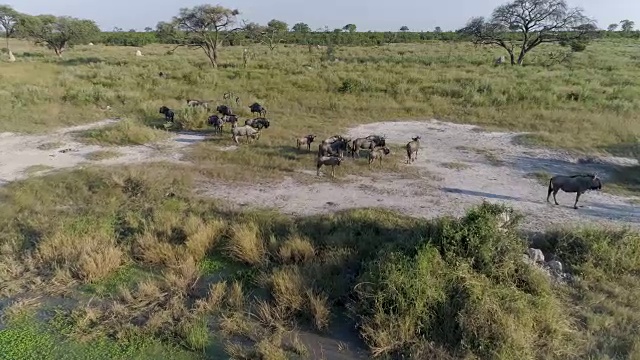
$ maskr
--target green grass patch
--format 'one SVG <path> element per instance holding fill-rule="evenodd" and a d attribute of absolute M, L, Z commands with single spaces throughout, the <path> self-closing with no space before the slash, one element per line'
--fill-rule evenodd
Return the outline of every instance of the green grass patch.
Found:
<path fill-rule="evenodd" d="M 110 150 L 99 150 L 90 153 L 86 155 L 86 159 L 92 161 L 100 161 L 115 158 L 120 156 L 121 155 L 119 152 Z"/>
<path fill-rule="evenodd" d="M 34 166 L 30 166 L 23 171 L 26 174 L 30 176 L 38 173 L 47 171 L 53 169 L 53 167 L 52 166 L 44 165 L 32 165 Z"/>
<path fill-rule="evenodd" d="M 85 143 L 99 145 L 117 145 L 121 146 L 130 145 L 142 145 L 166 139 L 171 135 L 168 132 L 151 128 L 131 120 L 122 120 L 116 124 L 97 129 L 88 130 L 77 137 Z"/>

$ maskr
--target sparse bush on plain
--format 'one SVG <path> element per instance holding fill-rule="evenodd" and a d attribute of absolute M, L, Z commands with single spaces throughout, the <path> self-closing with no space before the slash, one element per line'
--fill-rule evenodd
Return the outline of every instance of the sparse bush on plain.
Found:
<path fill-rule="evenodd" d="M 282 244 L 278 250 L 278 254 L 281 262 L 285 264 L 290 263 L 304 263 L 312 260 L 315 255 L 315 250 L 310 240 L 296 236 L 286 239 Z"/>
<path fill-rule="evenodd" d="M 168 134 L 164 131 L 153 129 L 128 119 L 119 122 L 113 125 L 98 129 L 89 130 L 79 136 L 80 139 L 90 144 L 103 145 L 117 145 L 121 146 L 132 145 L 142 145 L 162 140 L 167 138 Z"/>
<path fill-rule="evenodd" d="M 266 251 L 266 246 L 262 237 L 256 224 L 249 222 L 251 223 L 241 223 L 232 225 L 230 230 L 231 234 L 226 247 L 227 252 L 231 258 L 249 265 L 259 266 L 265 261 Z"/>

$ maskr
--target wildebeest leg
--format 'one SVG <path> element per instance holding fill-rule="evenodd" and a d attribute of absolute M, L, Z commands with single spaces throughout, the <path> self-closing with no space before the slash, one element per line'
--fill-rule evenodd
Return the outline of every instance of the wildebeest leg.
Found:
<path fill-rule="evenodd" d="M 317 167 L 317 176 L 320 176 L 319 172 L 322 165 L 320 164 L 318 164 Z"/>
<path fill-rule="evenodd" d="M 577 204 L 581 194 L 580 192 L 577 192 L 576 199 L 574 205 L 574 209 L 578 209 Z"/>
<path fill-rule="evenodd" d="M 379 166 L 382 167 L 382 157 L 380 157 L 379 160 Z"/>
<path fill-rule="evenodd" d="M 336 177 L 335 176 L 335 165 L 332 165 L 331 174 L 332 178 Z"/>
<path fill-rule="evenodd" d="M 555 204 L 555 205 L 559 205 L 559 204 L 556 199 L 556 196 L 559 190 L 560 189 L 554 189 L 553 192 L 553 197 Z"/>
<path fill-rule="evenodd" d="M 549 202 L 549 199 L 553 191 L 553 188 L 550 186 L 548 189 L 548 193 L 546 201 Z"/>
<path fill-rule="evenodd" d="M 238 139 L 237 136 L 232 136 L 233 139 L 235 143 L 239 145 Z"/>

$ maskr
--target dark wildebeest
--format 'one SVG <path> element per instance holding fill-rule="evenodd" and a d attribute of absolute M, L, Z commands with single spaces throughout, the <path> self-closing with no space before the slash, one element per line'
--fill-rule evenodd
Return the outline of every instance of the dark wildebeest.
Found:
<path fill-rule="evenodd" d="M 553 194 L 555 205 L 559 205 L 556 199 L 556 195 L 560 189 L 567 193 L 577 193 L 576 198 L 573 208 L 577 209 L 577 203 L 581 195 L 590 190 L 601 190 L 602 186 L 601 181 L 596 174 L 581 174 L 577 175 L 569 176 L 558 175 L 551 178 L 549 181 L 547 203 L 551 194 Z"/>
<path fill-rule="evenodd" d="M 166 120 L 173 122 L 174 120 L 175 113 L 172 110 L 165 106 L 163 106 L 159 109 L 159 113 L 164 115 Z"/>
<path fill-rule="evenodd" d="M 301 147 L 302 146 L 306 145 L 308 149 L 308 151 L 310 151 L 311 143 L 315 140 L 316 136 L 314 135 L 307 135 L 307 136 L 296 139 L 296 144 L 299 151 Z"/>
<path fill-rule="evenodd" d="M 338 156 L 342 157 L 348 148 L 348 139 L 340 137 L 340 138 L 328 144 L 325 139 L 319 146 L 318 157 L 334 156 Z"/>
<path fill-rule="evenodd" d="M 260 131 L 255 129 L 248 125 L 246 125 L 242 127 L 236 127 L 232 129 L 232 137 L 235 143 L 239 145 L 238 137 L 243 136 L 247 137 L 247 143 L 251 143 L 251 139 L 259 140 L 260 135 Z"/>
<path fill-rule="evenodd" d="M 224 122 L 220 117 L 216 115 L 213 115 L 208 118 L 208 124 L 214 127 L 214 133 L 222 133 Z"/>
<path fill-rule="evenodd" d="M 356 157 L 356 154 L 359 158 L 359 150 L 367 150 L 372 151 L 378 147 L 382 147 L 386 146 L 386 141 L 384 137 L 375 135 L 371 135 L 365 138 L 358 138 L 352 141 L 351 149 L 352 157 Z"/>
<path fill-rule="evenodd" d="M 223 121 L 226 123 L 230 123 L 232 128 L 236 128 L 237 127 L 238 119 L 236 115 L 232 115 L 228 116 L 223 116 Z"/>
<path fill-rule="evenodd" d="M 233 112 L 231 108 L 225 105 L 219 105 L 218 107 L 217 105 L 216 111 L 222 115 L 228 117 L 233 115 Z"/>
<path fill-rule="evenodd" d="M 270 124 L 269 120 L 265 118 L 257 118 L 253 119 L 249 119 L 245 121 L 245 125 L 248 125 L 260 130 L 260 129 L 265 128 L 269 128 Z"/>
<path fill-rule="evenodd" d="M 326 166 L 331 166 L 331 176 L 335 178 L 335 166 L 340 166 L 340 165 L 343 160 L 343 158 L 338 156 L 323 156 L 317 158 L 316 167 L 317 165 L 317 176 L 321 175 L 320 174 L 320 169 L 323 165 Z"/>
<path fill-rule="evenodd" d="M 420 147 L 420 142 L 421 136 L 417 136 L 413 138 L 411 142 L 407 143 L 406 147 L 407 157 L 407 164 L 414 162 L 417 158 L 417 154 Z"/>
<path fill-rule="evenodd" d="M 252 114 L 257 113 L 258 113 L 260 117 L 266 117 L 267 110 L 263 106 L 256 102 L 249 106 L 250 109 Z"/>

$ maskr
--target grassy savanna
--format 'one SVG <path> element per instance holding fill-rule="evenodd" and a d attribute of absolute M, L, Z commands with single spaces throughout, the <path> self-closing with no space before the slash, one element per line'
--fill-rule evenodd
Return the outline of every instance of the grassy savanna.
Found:
<path fill-rule="evenodd" d="M 294 149 L 295 138 L 314 132 L 320 139 L 342 132 L 352 125 L 383 120 L 435 118 L 536 133 L 526 139 L 539 144 L 581 150 L 606 150 L 616 154 L 638 155 L 640 75 L 636 72 L 640 53 L 632 40 L 598 41 L 566 63 L 551 64 L 545 54 L 561 48 L 543 47 L 532 53 L 525 67 L 493 67 L 492 60 L 502 52 L 461 43 L 434 42 L 418 45 L 337 48 L 337 61 L 323 62 L 323 51 L 296 46 L 281 46 L 273 52 L 255 45 L 247 68 L 242 68 L 242 48 L 223 48 L 220 69 L 213 71 L 200 51 L 181 49 L 169 56 L 169 46 L 155 45 L 142 48 L 144 57 L 135 57 L 134 47 L 78 46 L 59 59 L 50 52 L 19 41 L 10 45 L 18 60 L 0 67 L 5 115 L 0 123 L 0 131 L 36 132 L 118 116 L 128 119 L 123 123 L 77 135 L 79 140 L 104 145 L 140 144 L 165 138 L 159 106 L 175 108 L 178 123 L 186 130 L 206 131 L 206 114 L 183 110 L 186 98 L 211 99 L 223 104 L 222 93 L 234 92 L 243 102 L 237 109 L 244 121 L 249 115 L 247 106 L 257 100 L 268 108 L 272 123 L 257 143 L 228 152 L 218 148 L 232 144 L 228 132 L 197 145 L 188 154 L 191 166 L 161 163 L 119 168 L 91 168 L 58 173 L 13 183 L 0 189 L 0 292 L 4 329 L 0 331 L 0 353 L 11 359 L 26 355 L 42 359 L 75 358 L 206 358 L 269 359 L 304 358 L 335 345 L 326 339 L 333 333 L 347 333 L 342 340 L 382 357 L 441 358 L 541 358 L 548 359 L 631 358 L 640 356 L 638 286 L 640 270 L 640 236 L 633 232 L 586 229 L 576 233 L 550 232 L 541 235 L 544 250 L 560 258 L 576 281 L 557 285 L 538 269 L 521 261 L 527 242 L 511 228 L 505 230 L 497 226 L 501 208 L 487 205 L 471 210 L 463 219 L 420 220 L 384 210 L 362 209 L 321 216 L 293 218 L 265 210 L 232 213 L 224 202 L 196 198 L 191 191 L 204 176 L 233 180 L 279 177 L 303 168 L 312 171 L 315 154 Z M 339 168 L 335 173 L 369 174 L 365 159 Z M 392 159 L 384 164 L 385 171 L 399 171 L 402 149 L 392 146 Z M 302 341 L 295 333 L 313 334 L 317 342 Z"/>
<path fill-rule="evenodd" d="M 402 355 L 423 358 L 500 358 L 511 357 L 561 359 L 632 357 L 640 355 L 635 329 L 640 325 L 637 284 L 640 265 L 640 237 L 633 232 L 586 229 L 578 233 L 550 232 L 537 240 L 544 250 L 559 257 L 576 279 L 565 285 L 552 283 L 541 271 L 521 261 L 526 244 L 512 228 L 500 229 L 501 206 L 485 205 L 471 210 L 463 219 L 420 220 L 388 211 L 364 209 L 296 219 L 265 210 L 229 212 L 224 203 L 196 198 L 190 192 L 195 182 L 188 169 L 160 163 L 138 167 L 75 170 L 17 182 L 0 189 L 3 206 L 0 210 L 1 235 L 0 272 L 4 330 L 0 331 L 0 348 L 9 360 L 28 354 L 43 359 L 76 358 L 173 358 L 252 358 L 274 359 L 303 358 L 340 347 L 328 340 L 304 341 L 296 333 L 349 334 L 355 323 L 364 345 L 350 337 L 342 338 L 350 348 L 364 346 L 383 358 Z"/>

